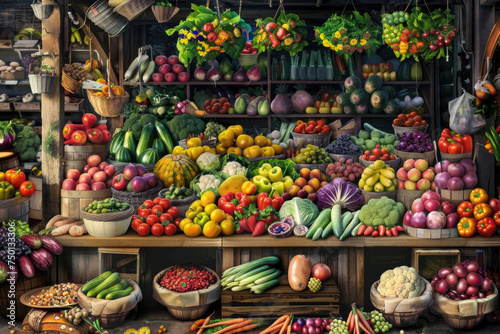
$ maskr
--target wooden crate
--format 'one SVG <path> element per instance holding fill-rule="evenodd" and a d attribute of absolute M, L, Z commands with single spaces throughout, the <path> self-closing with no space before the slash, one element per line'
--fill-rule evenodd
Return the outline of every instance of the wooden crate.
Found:
<path fill-rule="evenodd" d="M 41 220 L 42 218 L 42 177 L 40 176 L 34 176 L 30 174 L 27 179 L 32 182 L 35 186 L 36 190 L 34 194 L 31 196 L 30 201 L 30 208 L 29 217 L 33 219 L 36 219 Z"/>
<path fill-rule="evenodd" d="M 133 280 L 140 285 L 144 282 L 144 277 L 146 270 L 145 258 L 143 249 L 139 248 L 108 248 L 98 247 L 98 255 L 100 266 L 100 273 L 110 270 L 119 272 L 121 278 L 128 278 Z"/>
<path fill-rule="evenodd" d="M 39 102 L 31 102 L 27 103 L 19 102 L 14 102 L 14 110 L 17 111 L 24 111 L 37 112 L 41 111 L 41 103 Z"/>
<path fill-rule="evenodd" d="M 11 105 L 13 105 L 9 102 L 1 102 L 0 105 L 0 112 L 11 112 L 12 110 Z"/>
<path fill-rule="evenodd" d="M 65 111 L 78 112 L 83 112 L 84 110 L 84 99 L 81 99 L 79 102 L 75 103 L 65 103 L 64 106 Z"/>
<path fill-rule="evenodd" d="M 289 314 L 300 316 L 310 316 L 339 314 L 340 292 L 335 279 L 337 272 L 338 250 L 329 248 L 307 248 L 303 249 L 297 248 L 223 248 L 223 270 L 233 266 L 266 256 L 275 255 L 281 259 L 279 266 L 283 273 L 279 278 L 280 284 L 260 294 L 254 294 L 247 290 L 239 292 L 234 292 L 230 290 L 223 290 L 221 294 L 222 318 L 237 316 L 266 318 Z M 322 290 L 314 293 L 307 289 L 298 293 L 289 287 L 287 277 L 287 268 L 290 260 L 297 254 L 303 254 L 308 256 L 313 264 L 321 262 L 327 264 L 332 270 L 332 277 L 323 284 Z"/>
<path fill-rule="evenodd" d="M 414 248 L 412 251 L 412 267 L 414 267 L 421 276 L 427 279 L 431 279 L 441 268 L 446 267 L 450 268 L 458 262 L 460 262 L 460 251 L 457 249 L 434 249 Z"/>

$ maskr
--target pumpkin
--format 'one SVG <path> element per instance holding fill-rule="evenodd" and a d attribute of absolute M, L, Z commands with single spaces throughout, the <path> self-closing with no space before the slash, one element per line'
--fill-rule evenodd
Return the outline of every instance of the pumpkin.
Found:
<path fill-rule="evenodd" d="M 163 182 L 164 186 L 168 188 L 172 185 L 176 187 L 189 187 L 190 183 L 199 173 L 199 169 L 195 162 L 186 155 L 177 155 L 169 154 L 160 159 L 155 166 L 154 173 L 158 176 L 159 180 Z"/>

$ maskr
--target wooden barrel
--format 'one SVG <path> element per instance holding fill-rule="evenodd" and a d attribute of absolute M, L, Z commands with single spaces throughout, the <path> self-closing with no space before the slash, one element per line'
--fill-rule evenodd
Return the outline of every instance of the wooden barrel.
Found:
<path fill-rule="evenodd" d="M 30 198 L 30 205 L 29 218 L 41 220 L 42 218 L 42 176 L 35 176 L 30 173 L 27 179 L 32 182 L 35 186 L 36 190 L 34 194 Z"/>
<path fill-rule="evenodd" d="M 16 169 L 16 170 L 20 168 L 20 163 L 17 155 L 13 152 L 9 152 L 5 151 L 6 152 L 0 152 L 0 171 L 4 172 L 10 169 Z"/>
<path fill-rule="evenodd" d="M 446 160 L 450 161 L 452 163 L 458 163 L 463 159 L 468 158 L 472 158 L 473 154 L 472 150 L 471 152 L 467 153 L 459 154 L 449 154 L 440 152 L 441 157 L 441 161 Z"/>
<path fill-rule="evenodd" d="M 14 288 L 15 298 L 12 298 L 11 284 L 7 281 L 0 285 L 0 315 L 7 317 L 14 313 L 17 321 L 22 321 L 31 308 L 24 305 L 19 301 L 23 294 L 29 291 L 44 286 L 44 277 L 43 272 L 39 270 L 35 270 L 35 274 L 34 277 L 30 278 L 25 277 L 20 271 L 18 274 L 19 276 Z M 7 309 L 12 306 L 13 304 L 13 309 Z"/>
<path fill-rule="evenodd" d="M 65 175 L 69 169 L 76 169 L 82 172 L 84 167 L 87 163 L 87 158 L 92 155 L 99 155 L 104 162 L 106 155 L 106 145 L 100 145 L 86 144 L 81 146 L 64 145 L 64 155 L 65 163 L 64 161 L 65 169 Z"/>
<path fill-rule="evenodd" d="M 421 197 L 424 192 L 425 191 L 414 190 L 398 189 L 397 191 L 396 198 L 397 202 L 401 202 L 405 207 L 407 210 L 411 210 L 411 207 L 414 200 Z"/>
<path fill-rule="evenodd" d="M 440 194 L 442 201 L 447 201 L 454 204 L 457 208 L 459 204 L 464 201 L 469 201 L 470 199 L 470 194 L 473 189 L 455 190 L 442 189 L 436 188 L 437 192 Z"/>
<path fill-rule="evenodd" d="M 385 196 L 391 199 L 396 200 L 396 195 L 397 189 L 394 189 L 396 190 L 381 192 L 370 192 L 363 190 L 361 190 L 363 198 L 364 198 L 365 202 L 365 204 L 369 202 L 370 199 L 379 199 L 384 196 Z"/>
<path fill-rule="evenodd" d="M 81 220 L 81 215 L 82 209 L 88 205 L 95 200 L 103 200 L 112 197 L 111 189 L 109 187 L 108 189 L 93 191 L 61 190 L 61 215 L 71 218 Z"/>
<path fill-rule="evenodd" d="M 403 163 L 407 160 L 412 159 L 416 160 L 421 159 L 426 160 L 429 166 L 434 166 L 435 162 L 435 152 L 434 150 L 427 152 L 422 153 L 412 152 L 407 152 L 396 150 L 394 150 L 395 157 L 396 156 L 401 158 L 401 163 Z"/>
<path fill-rule="evenodd" d="M 13 219 L 20 220 L 24 222 L 27 222 L 29 218 L 30 204 L 30 197 L 20 197 L 16 198 L 13 198 L 5 200 L 0 200 L 0 221 L 8 221 L 9 219 Z"/>

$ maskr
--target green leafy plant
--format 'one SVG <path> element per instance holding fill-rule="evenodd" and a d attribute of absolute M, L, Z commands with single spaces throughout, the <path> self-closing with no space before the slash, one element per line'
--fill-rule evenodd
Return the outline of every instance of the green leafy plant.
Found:
<path fill-rule="evenodd" d="M 172 4 L 168 1 L 164 1 L 160 2 L 157 2 L 153 5 L 155 6 L 168 7 L 172 7 Z"/>

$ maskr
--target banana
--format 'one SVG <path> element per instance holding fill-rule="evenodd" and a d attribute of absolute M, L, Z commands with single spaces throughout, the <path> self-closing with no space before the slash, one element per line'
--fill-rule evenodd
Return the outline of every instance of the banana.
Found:
<path fill-rule="evenodd" d="M 98 78 L 103 78 L 103 76 L 100 70 L 96 69 L 94 69 L 90 72 L 92 72 L 92 74 Z"/>
<path fill-rule="evenodd" d="M 382 175 L 387 178 L 390 179 L 394 179 L 395 177 L 395 176 L 394 172 L 389 170 L 390 169 L 384 168 L 380 170 L 381 175 Z"/>
<path fill-rule="evenodd" d="M 88 35 L 85 35 L 84 40 L 85 45 L 89 45 L 89 39 Z"/>
<path fill-rule="evenodd" d="M 75 43 L 76 42 L 76 38 L 74 34 L 72 32 L 71 37 L 71 43 Z"/>
<path fill-rule="evenodd" d="M 72 26 L 71 25 L 71 30 L 73 34 L 74 34 L 76 39 L 79 44 L 82 44 L 83 43 L 80 33 L 76 27 Z"/>
<path fill-rule="evenodd" d="M 392 181 L 390 180 L 392 179 L 387 178 L 383 175 L 380 175 L 380 183 L 385 187 L 389 187 L 393 185 Z"/>

